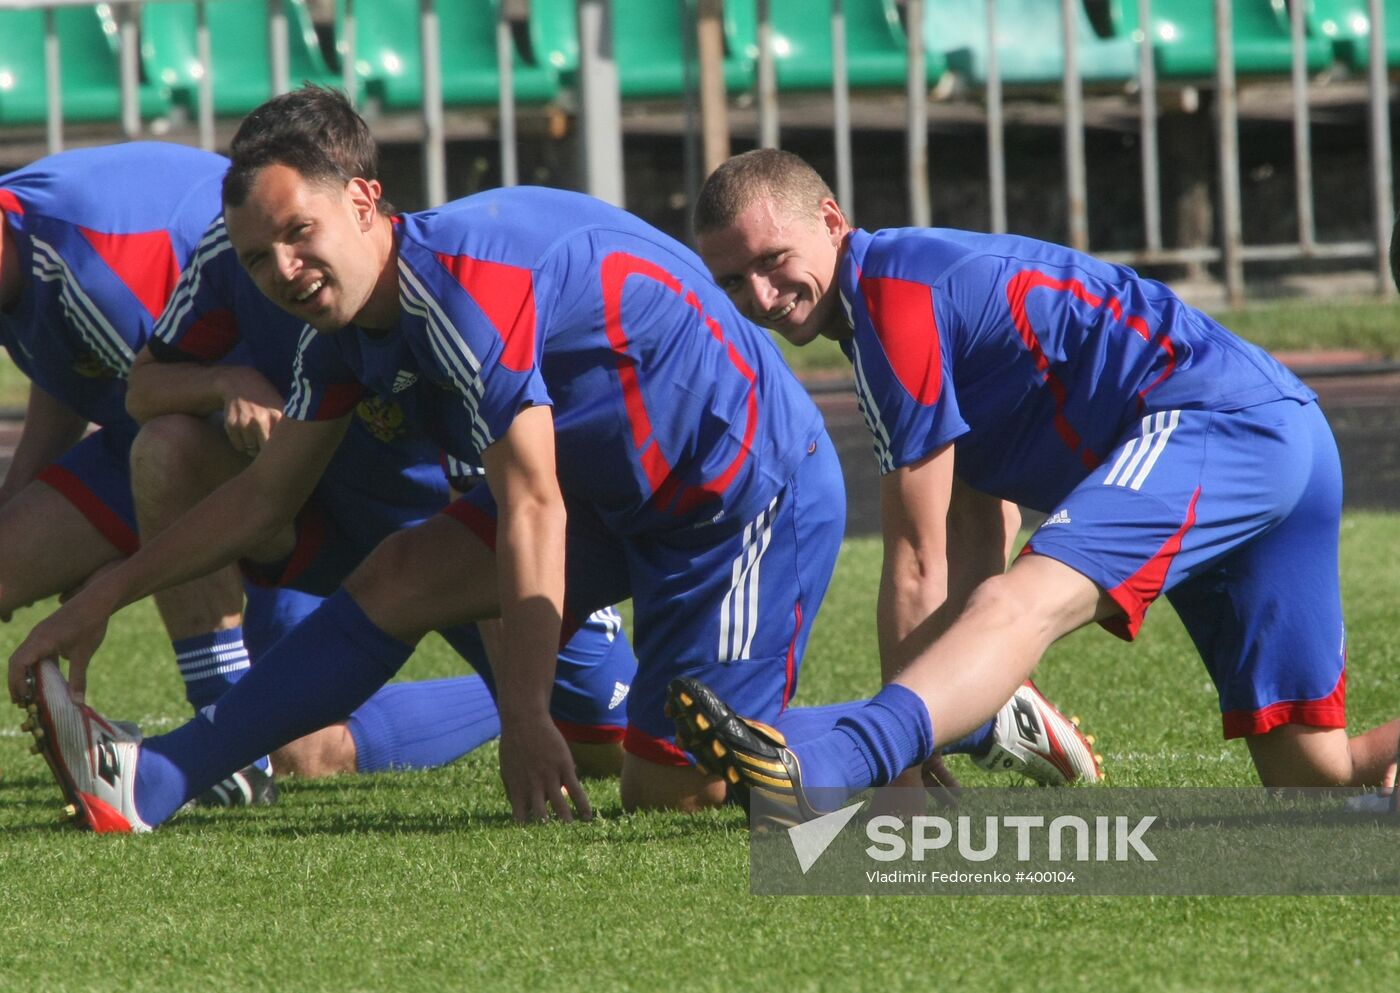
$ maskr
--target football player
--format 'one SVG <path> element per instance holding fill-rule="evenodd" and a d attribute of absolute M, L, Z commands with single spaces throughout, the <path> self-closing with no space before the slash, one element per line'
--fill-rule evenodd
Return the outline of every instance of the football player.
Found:
<path fill-rule="evenodd" d="M 1218 689 L 1224 735 L 1243 738 L 1266 786 L 1376 785 L 1395 756 L 1400 720 L 1349 738 L 1345 729 L 1345 636 L 1339 590 L 1338 549 L 1341 484 L 1336 446 L 1312 391 L 1262 350 L 1241 340 L 1155 282 L 1065 248 L 1019 237 L 937 229 L 853 230 L 821 177 L 795 155 L 760 150 L 731 159 L 708 179 L 697 203 L 697 235 L 705 263 L 742 311 L 798 346 L 826 336 L 849 357 L 880 468 L 886 552 L 878 609 L 888 683 L 872 701 L 855 703 L 829 732 L 790 742 L 737 720 L 718 692 L 691 681 L 672 687 L 682 738 L 712 769 L 761 788 L 754 762 L 799 817 L 812 816 L 803 787 L 851 790 L 886 782 L 948 740 L 986 733 L 988 720 L 1017 692 L 1051 641 L 1094 620 L 1124 639 L 1134 638 L 1151 603 L 1164 594 L 1180 615 Z M 1003 498 L 1047 514 L 1009 571 L 980 549 L 1000 549 Z"/>

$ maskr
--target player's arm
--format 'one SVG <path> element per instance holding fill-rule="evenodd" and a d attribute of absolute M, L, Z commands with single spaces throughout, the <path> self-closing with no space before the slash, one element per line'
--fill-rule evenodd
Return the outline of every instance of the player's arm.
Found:
<path fill-rule="evenodd" d="M 40 471 L 60 456 L 80 440 L 88 424 L 87 420 L 41 388 L 31 384 L 22 434 L 3 483 L 0 487 L 0 506 L 33 481 Z"/>
<path fill-rule="evenodd" d="M 233 448 L 254 455 L 268 441 L 272 428 L 282 419 L 284 398 L 263 374 L 250 366 L 231 364 L 209 364 L 193 361 L 163 361 L 156 357 L 155 346 L 148 344 L 134 359 L 128 383 L 127 410 L 140 424 L 162 415 L 179 413 L 201 416 L 222 412 L 225 431 Z"/>
<path fill-rule="evenodd" d="M 988 578 L 1003 573 L 1020 525 L 1020 513 L 1016 505 L 974 490 L 955 478 L 947 522 L 948 608 L 949 620 L 961 613 L 975 588 Z"/>
<path fill-rule="evenodd" d="M 244 471 L 219 488 L 129 558 L 108 571 L 99 573 L 84 589 L 34 629 L 9 660 L 9 685 L 12 701 L 23 702 L 26 670 L 43 658 L 60 655 L 71 660 L 70 683 L 76 697 L 82 698 L 87 664 L 105 634 L 106 621 L 116 610 L 149 594 L 208 573 L 254 549 L 288 523 L 309 496 L 343 436 L 350 417 L 311 423 L 284 418 L 261 453 Z"/>
<path fill-rule="evenodd" d="M 569 796 L 583 818 L 592 816 L 587 799 L 578 783 L 571 754 L 550 717 L 549 706 L 560 638 L 564 586 L 565 508 L 557 480 L 552 412 L 548 406 L 530 406 L 519 412 L 504 435 L 482 453 L 488 481 L 499 508 L 496 554 L 501 611 L 501 644 L 496 676 L 502 729 L 500 750 L 501 772 L 516 821 L 543 819 L 551 809 L 563 820 L 570 820 Z"/>
<path fill-rule="evenodd" d="M 877 617 L 882 679 L 888 683 L 952 620 L 944 615 L 949 588 L 947 523 L 953 484 L 954 449 L 951 443 L 908 465 L 899 467 L 881 477 L 881 515 L 884 544 L 884 558 L 877 608 Z"/>

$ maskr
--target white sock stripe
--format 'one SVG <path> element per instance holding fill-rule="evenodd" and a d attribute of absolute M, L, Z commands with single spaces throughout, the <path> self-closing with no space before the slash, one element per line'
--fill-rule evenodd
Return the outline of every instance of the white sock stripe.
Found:
<path fill-rule="evenodd" d="M 180 673 L 184 682 L 189 683 L 251 669 L 251 664 L 246 658 L 244 661 L 207 665 L 203 667 L 181 667 Z"/>
<path fill-rule="evenodd" d="M 241 642 L 237 645 L 213 646 L 177 653 L 176 658 L 178 664 L 201 663 L 212 660 L 221 661 L 236 659 L 245 659 L 249 658 L 247 648 Z"/>
<path fill-rule="evenodd" d="M 1165 422 L 1158 434 L 1156 442 L 1141 468 L 1130 484 L 1131 488 L 1135 490 L 1140 490 L 1148 475 L 1158 460 L 1176 426 L 1179 422 L 1180 411 L 1174 410 L 1163 415 Z"/>

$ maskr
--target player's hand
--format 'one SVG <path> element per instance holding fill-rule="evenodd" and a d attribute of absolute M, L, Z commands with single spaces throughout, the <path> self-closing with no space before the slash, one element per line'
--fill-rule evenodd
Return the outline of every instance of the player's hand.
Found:
<path fill-rule="evenodd" d="M 273 428 L 283 416 L 283 398 L 265 377 L 252 368 L 239 368 L 233 379 L 233 385 L 225 396 L 224 413 L 224 429 L 231 445 L 235 450 L 254 458 L 266 442 Z"/>
<path fill-rule="evenodd" d="M 572 756 L 562 736 L 547 717 L 540 721 L 514 728 L 503 721 L 499 752 L 502 780 L 511 803 L 513 818 L 518 823 L 535 823 L 547 820 L 551 812 L 563 822 L 573 821 L 570 800 L 581 818 L 588 821 L 593 815 L 587 796 L 578 781 Z"/>
<path fill-rule="evenodd" d="M 35 627 L 10 657 L 8 673 L 9 690 L 12 702 L 22 707 L 28 700 L 27 675 L 30 669 L 43 659 L 62 657 L 70 661 L 68 682 L 73 700 L 81 704 L 85 698 L 86 673 L 89 662 L 105 636 L 109 613 L 94 600 L 79 595 Z"/>

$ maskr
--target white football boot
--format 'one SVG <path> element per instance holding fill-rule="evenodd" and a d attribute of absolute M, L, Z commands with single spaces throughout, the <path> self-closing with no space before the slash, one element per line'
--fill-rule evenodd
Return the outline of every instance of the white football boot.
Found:
<path fill-rule="evenodd" d="M 1093 751 L 1094 739 L 1080 732 L 1077 718 L 1067 718 L 1042 695 L 1031 681 L 1027 680 L 995 717 L 992 744 L 987 754 L 974 759 L 976 765 L 992 771 L 1016 773 L 1029 777 L 1042 785 L 1059 786 L 1075 783 L 1099 783 L 1102 778 L 1102 757 Z"/>
<path fill-rule="evenodd" d="M 56 661 L 47 658 L 34 667 L 29 674 L 30 692 L 29 715 L 22 728 L 33 735 L 36 743 L 30 750 L 45 757 L 69 805 L 64 812 L 67 819 L 74 820 L 98 833 L 146 832 L 152 829 L 137 816 L 133 795 L 140 736 L 115 725 L 85 705 L 75 704 Z"/>

